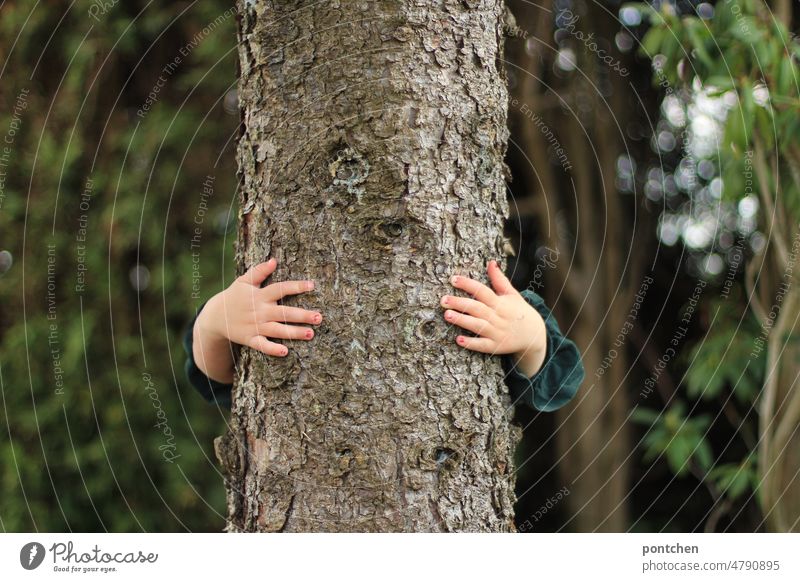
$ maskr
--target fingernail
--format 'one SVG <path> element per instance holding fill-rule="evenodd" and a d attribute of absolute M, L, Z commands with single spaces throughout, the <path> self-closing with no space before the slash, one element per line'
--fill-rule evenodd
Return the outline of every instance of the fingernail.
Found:
<path fill-rule="evenodd" d="M 288 348 L 284 348 L 281 350 L 281 354 L 284 355 L 284 356 L 288 354 Z"/>
<path fill-rule="evenodd" d="M 445 314 L 445 318 L 449 320 L 453 319 L 454 315 L 453 312 L 449 311 L 446 311 Z"/>
<path fill-rule="evenodd" d="M 460 344 L 464 345 L 465 340 L 463 336 L 458 336 L 457 339 L 457 343 Z"/>
<path fill-rule="evenodd" d="M 308 281 L 306 287 L 307 285 L 307 289 L 312 290 L 314 287 L 314 282 L 312 281 Z"/>
<path fill-rule="evenodd" d="M 449 300 L 450 299 L 446 296 L 445 295 L 442 299 L 442 303 L 443 305 L 447 305 Z"/>
<path fill-rule="evenodd" d="M 306 338 L 309 339 L 313 337 L 313 335 L 314 335 L 312 330 L 308 330 L 306 333 Z"/>
<path fill-rule="evenodd" d="M 314 322 L 316 323 L 320 323 L 322 319 L 321 315 L 318 314 L 314 316 Z"/>
<path fill-rule="evenodd" d="M 451 283 L 456 284 L 458 282 L 459 278 L 458 276 L 452 276 L 451 279 Z"/>

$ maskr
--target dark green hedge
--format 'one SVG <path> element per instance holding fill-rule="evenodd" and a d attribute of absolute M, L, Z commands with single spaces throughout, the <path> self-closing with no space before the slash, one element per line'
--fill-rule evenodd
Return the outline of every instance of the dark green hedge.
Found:
<path fill-rule="evenodd" d="M 235 135 L 236 23 L 232 5 L 218 0 L 199 2 L 80 2 L 4 2 L 0 11 L 0 247 L 12 251 L 16 263 L 0 281 L 0 529 L 7 531 L 147 531 L 220 530 L 224 525 L 224 489 L 213 454 L 212 439 L 224 429 L 225 416 L 195 395 L 183 376 L 182 327 L 200 302 L 230 281 L 235 219 Z"/>

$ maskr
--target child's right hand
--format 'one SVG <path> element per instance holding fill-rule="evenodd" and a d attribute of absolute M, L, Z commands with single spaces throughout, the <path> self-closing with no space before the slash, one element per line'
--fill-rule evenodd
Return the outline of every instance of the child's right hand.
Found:
<path fill-rule="evenodd" d="M 266 262 L 256 265 L 234 281 L 228 288 L 209 299 L 197 317 L 194 328 L 193 348 L 195 360 L 202 371 L 211 378 L 230 383 L 233 373 L 233 360 L 227 342 L 245 345 L 269 355 L 282 357 L 288 354 L 287 347 L 266 338 L 280 339 L 309 340 L 315 336 L 311 328 L 287 324 L 292 323 L 319 324 L 322 320 L 321 313 L 300 308 L 281 305 L 277 302 L 288 295 L 298 294 L 314 290 L 314 281 L 289 281 L 273 283 L 261 288 L 261 283 L 274 272 L 278 262 L 273 258 Z"/>

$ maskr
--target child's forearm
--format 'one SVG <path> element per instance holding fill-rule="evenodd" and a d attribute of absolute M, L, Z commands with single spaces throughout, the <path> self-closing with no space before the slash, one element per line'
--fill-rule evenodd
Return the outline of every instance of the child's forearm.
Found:
<path fill-rule="evenodd" d="M 526 352 L 515 353 L 513 356 L 517 370 L 521 373 L 530 378 L 540 370 L 546 357 L 546 345 L 545 348 L 540 350 L 529 348 Z"/>
<path fill-rule="evenodd" d="M 193 329 L 193 355 L 196 365 L 206 376 L 215 381 L 227 384 L 232 383 L 234 372 L 234 363 L 230 340 L 226 338 L 210 332 L 203 326 L 202 311 L 195 322 Z"/>

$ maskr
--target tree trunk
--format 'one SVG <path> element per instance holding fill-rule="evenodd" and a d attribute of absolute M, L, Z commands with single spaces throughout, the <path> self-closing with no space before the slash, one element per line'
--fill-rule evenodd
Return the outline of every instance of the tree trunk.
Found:
<path fill-rule="evenodd" d="M 800 392 L 798 388 L 800 347 L 797 340 L 800 335 L 800 293 L 797 284 L 800 232 L 791 218 L 792 212 L 785 204 L 789 176 L 775 177 L 782 164 L 790 166 L 797 163 L 792 159 L 783 160 L 757 139 L 753 148 L 754 170 L 760 196 L 765 209 L 763 231 L 768 234 L 770 244 L 749 262 L 747 279 L 751 307 L 762 325 L 757 345 L 765 351 L 766 363 L 764 384 L 758 401 L 759 437 L 757 454 L 759 485 L 757 493 L 767 531 L 794 532 L 800 531 L 800 457 L 797 447 L 800 441 Z M 799 175 L 796 166 L 790 175 Z"/>
<path fill-rule="evenodd" d="M 454 272 L 482 278 L 487 260 L 502 258 L 502 224 L 508 212 L 502 164 L 507 142 L 507 93 L 501 69 L 503 6 L 500 0 L 295 3 L 238 1 L 240 57 L 239 99 L 243 120 L 237 153 L 241 187 L 237 270 L 276 256 L 279 269 L 270 281 L 311 278 L 317 282 L 316 292 L 284 300 L 285 304 L 320 309 L 325 317 L 312 342 L 285 342 L 291 350 L 286 358 L 271 358 L 245 347 L 239 354 L 230 432 L 217 442 L 217 453 L 228 474 L 229 531 L 513 531 L 514 477 L 510 459 L 520 431 L 510 423 L 510 402 L 498 358 L 459 349 L 438 305 Z"/>
<path fill-rule="evenodd" d="M 800 292 L 795 281 L 788 281 L 789 285 L 775 327 L 767 340 L 768 361 L 775 361 L 775 365 L 767 368 L 767 385 L 775 377 L 775 395 L 772 407 L 760 420 L 762 444 L 766 443 L 763 453 L 765 460 L 761 465 L 762 503 L 766 524 L 769 531 L 800 533 L 800 439 L 800 390 L 798 386 L 800 351 L 797 340 L 800 335 L 800 319 L 797 314 L 797 309 L 800 304 Z"/>
<path fill-rule="evenodd" d="M 800 234 L 787 203 L 791 181 L 800 188 L 800 153 L 795 148 L 789 155 L 777 154 L 758 140 L 754 145 L 755 171 L 762 202 L 765 207 L 764 217 L 767 222 L 763 227 L 771 240 L 765 251 L 769 255 L 751 260 L 750 271 L 757 283 L 757 295 L 750 300 L 766 336 L 766 376 L 759 399 L 758 496 L 767 530 L 777 532 L 800 532 L 800 399 L 798 380 L 800 376 L 800 347 L 797 340 L 800 335 L 800 291 L 797 286 L 798 238 Z M 776 17 L 790 30 L 794 30 L 792 3 L 788 0 L 777 0 L 771 3 Z M 781 167 L 787 172 L 789 176 L 780 176 Z"/>

